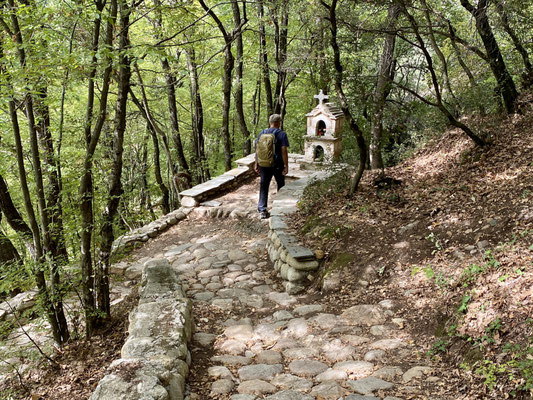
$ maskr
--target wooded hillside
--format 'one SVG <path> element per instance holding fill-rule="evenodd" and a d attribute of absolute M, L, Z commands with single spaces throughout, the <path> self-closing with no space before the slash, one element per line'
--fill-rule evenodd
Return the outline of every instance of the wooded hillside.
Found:
<path fill-rule="evenodd" d="M 366 170 L 395 166 L 432 138 L 452 128 L 473 145 L 478 157 L 490 151 L 499 132 L 490 131 L 486 123 L 529 111 L 530 91 L 533 81 L 532 51 L 533 3 L 516 0 L 403 0 L 381 1 L 345 0 L 261 0 L 199 1 L 131 0 L 55 1 L 7 0 L 0 6 L 0 300 L 37 286 L 39 293 L 39 313 L 46 315 L 55 341 L 60 347 L 72 339 L 62 298 L 77 292 L 83 305 L 84 336 L 88 338 L 111 317 L 109 267 L 112 262 L 112 243 L 117 237 L 179 207 L 179 192 L 235 167 L 233 161 L 252 152 L 254 139 L 267 124 L 269 114 L 280 113 L 289 138 L 291 152 L 302 153 L 306 114 L 315 104 L 313 97 L 321 88 L 342 110 L 346 118 L 342 161 L 356 166 L 346 196 L 353 197 Z M 0 336 L 14 327 L 5 323 Z M 501 153 L 512 151 L 502 146 Z"/>

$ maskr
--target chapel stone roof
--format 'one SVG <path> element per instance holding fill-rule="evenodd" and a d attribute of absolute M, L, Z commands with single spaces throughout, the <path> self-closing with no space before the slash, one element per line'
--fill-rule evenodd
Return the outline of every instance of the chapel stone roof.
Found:
<path fill-rule="evenodd" d="M 334 120 L 345 117 L 342 111 L 336 104 L 328 102 L 328 103 L 319 104 L 310 112 L 305 116 L 309 117 L 313 117 L 321 114 L 326 114 L 330 119 Z"/>

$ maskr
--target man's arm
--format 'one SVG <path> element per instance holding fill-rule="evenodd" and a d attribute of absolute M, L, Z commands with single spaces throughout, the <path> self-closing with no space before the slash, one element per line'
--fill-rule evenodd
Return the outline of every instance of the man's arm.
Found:
<path fill-rule="evenodd" d="M 284 164 L 284 168 L 282 173 L 284 176 L 287 175 L 288 171 L 288 164 L 289 166 L 288 157 L 288 150 L 286 146 L 282 146 L 281 149 L 282 157 Z"/>

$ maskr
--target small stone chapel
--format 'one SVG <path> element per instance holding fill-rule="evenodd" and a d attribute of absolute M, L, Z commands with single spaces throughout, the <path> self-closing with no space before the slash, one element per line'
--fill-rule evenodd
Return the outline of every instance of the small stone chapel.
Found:
<path fill-rule="evenodd" d="M 306 114 L 307 120 L 307 131 L 304 137 L 305 142 L 304 149 L 304 157 L 307 162 L 330 162 L 339 160 L 342 150 L 342 135 L 344 115 L 341 109 L 333 103 L 324 101 L 330 98 L 321 89 L 319 94 L 314 96 L 318 101 L 318 105 L 310 112 Z"/>

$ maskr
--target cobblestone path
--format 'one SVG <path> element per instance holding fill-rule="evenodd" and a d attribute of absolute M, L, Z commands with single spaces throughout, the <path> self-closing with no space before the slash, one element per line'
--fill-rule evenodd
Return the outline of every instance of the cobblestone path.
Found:
<path fill-rule="evenodd" d="M 395 304 L 388 299 L 376 304 L 364 304 L 364 299 L 354 299 L 354 306 L 336 311 L 331 305 L 321 304 L 321 295 L 291 296 L 282 291 L 282 287 L 266 254 L 268 226 L 257 219 L 254 212 L 255 202 L 233 195 L 233 206 L 245 205 L 251 216 L 239 219 L 220 219 L 194 218 L 180 224 L 175 242 L 164 249 L 160 255 L 166 257 L 182 278 L 184 287 L 193 303 L 195 331 L 192 347 L 192 362 L 188 386 L 189 400 L 209 399 L 253 400 L 258 399 L 285 400 L 330 399 L 334 400 L 379 399 L 390 400 L 420 398 L 429 399 L 442 398 L 427 396 L 433 380 L 431 368 L 412 361 L 416 350 L 404 328 L 405 320 L 395 317 Z"/>

